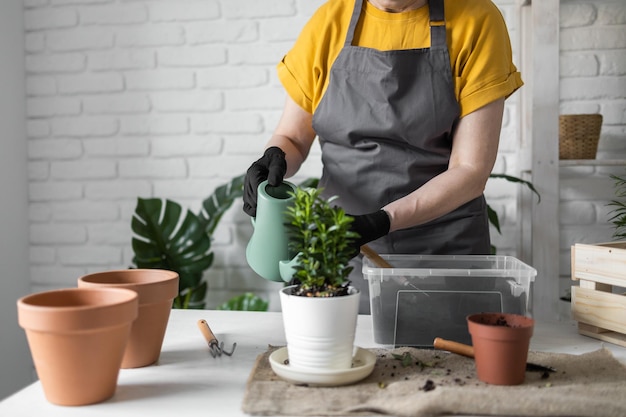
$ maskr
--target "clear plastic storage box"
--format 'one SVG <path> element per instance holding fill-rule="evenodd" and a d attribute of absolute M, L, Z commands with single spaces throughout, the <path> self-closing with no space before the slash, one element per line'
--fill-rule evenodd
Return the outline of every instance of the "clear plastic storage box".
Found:
<path fill-rule="evenodd" d="M 466 316 L 472 313 L 485 312 L 500 312 L 530 315 L 532 306 L 532 284 L 536 275 L 536 270 L 516 258 L 508 256 L 466 255 L 381 255 L 393 268 L 382 268 L 377 266 L 368 258 L 364 256 L 362 271 L 365 279 L 369 281 L 370 302 L 375 342 L 379 344 L 401 346 L 432 347 L 434 338 L 439 337 L 464 343 L 471 344 L 471 338 L 467 329 Z"/>

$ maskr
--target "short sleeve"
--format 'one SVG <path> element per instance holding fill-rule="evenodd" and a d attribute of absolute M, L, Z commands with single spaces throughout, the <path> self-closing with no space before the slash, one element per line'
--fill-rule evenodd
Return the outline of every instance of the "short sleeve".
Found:
<path fill-rule="evenodd" d="M 331 66 L 339 54 L 344 42 L 346 27 L 350 20 L 352 5 L 344 0 L 334 0 L 323 4 L 314 14 L 303 28 L 292 48 L 287 53 L 277 65 L 277 73 L 279 79 L 289 96 L 307 112 L 312 113 L 321 99 L 326 88 Z"/>
<path fill-rule="evenodd" d="M 466 7 L 462 16 L 452 16 L 452 26 L 448 31 L 452 38 L 450 42 L 451 56 L 457 96 L 461 110 L 461 116 L 466 115 L 497 99 L 508 97 L 523 85 L 520 73 L 513 63 L 510 39 L 505 22 L 500 12 L 491 1 L 473 1 Z"/>

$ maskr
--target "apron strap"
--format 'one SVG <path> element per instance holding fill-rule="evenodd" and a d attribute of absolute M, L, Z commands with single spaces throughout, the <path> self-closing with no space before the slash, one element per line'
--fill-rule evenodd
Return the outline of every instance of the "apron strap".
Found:
<path fill-rule="evenodd" d="M 431 48 L 438 49 L 447 49 L 445 20 L 444 7 L 444 0 L 429 0 L 429 11 L 431 35 Z M 351 18 L 350 24 L 346 36 L 344 43 L 344 46 L 351 46 L 354 36 L 355 30 L 359 20 L 362 10 L 363 2 L 368 0 L 355 0 L 355 4 Z"/>
<path fill-rule="evenodd" d="M 430 23 L 431 33 L 431 48 L 438 49 L 447 48 L 446 37 L 446 29 L 444 9 L 444 0 L 430 0 L 429 3 Z"/>
<path fill-rule="evenodd" d="M 368 0 L 355 0 L 355 4 L 351 18 L 350 24 L 347 32 L 346 37 L 344 44 L 344 47 L 351 46 L 354 36 L 355 30 L 359 20 L 361 14 L 363 2 Z"/>

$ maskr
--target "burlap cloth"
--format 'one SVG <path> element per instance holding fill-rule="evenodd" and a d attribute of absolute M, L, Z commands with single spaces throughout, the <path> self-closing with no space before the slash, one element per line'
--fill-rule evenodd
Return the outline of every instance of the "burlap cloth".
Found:
<path fill-rule="evenodd" d="M 244 413 L 255 415 L 326 416 L 379 415 L 408 416 L 418 417 L 456 414 L 514 416 L 561 416 L 626 417 L 626 367 L 614 358 L 608 349 L 602 349 L 581 355 L 529 352 L 529 361 L 554 367 L 558 372 L 547 375 L 540 372 L 527 372 L 524 384 L 517 386 L 494 386 L 482 383 L 476 377 L 473 360 L 443 351 L 403 348 L 394 350 L 372 349 L 377 355 L 377 361 L 371 376 L 352 385 L 337 387 L 312 387 L 295 385 L 281 380 L 271 369 L 268 357 L 277 347 L 270 347 L 268 351 L 259 356 L 249 378 L 242 406 Z M 410 365 L 406 366 L 392 354 L 401 355 L 405 352 L 411 355 Z"/>

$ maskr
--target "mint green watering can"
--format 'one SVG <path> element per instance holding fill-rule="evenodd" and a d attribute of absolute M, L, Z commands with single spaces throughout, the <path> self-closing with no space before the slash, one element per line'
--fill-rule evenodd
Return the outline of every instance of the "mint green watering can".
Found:
<path fill-rule="evenodd" d="M 297 260 L 297 256 L 293 256 L 289 249 L 289 238 L 287 224 L 286 210 L 294 201 L 293 193 L 296 189 L 295 185 L 286 181 L 275 187 L 269 185 L 267 180 L 258 185 L 257 198 L 257 217 L 251 219 L 254 231 L 246 249 L 246 259 L 251 268 L 259 275 L 268 280 L 279 282 L 289 282 L 294 272 L 293 268 Z"/>

